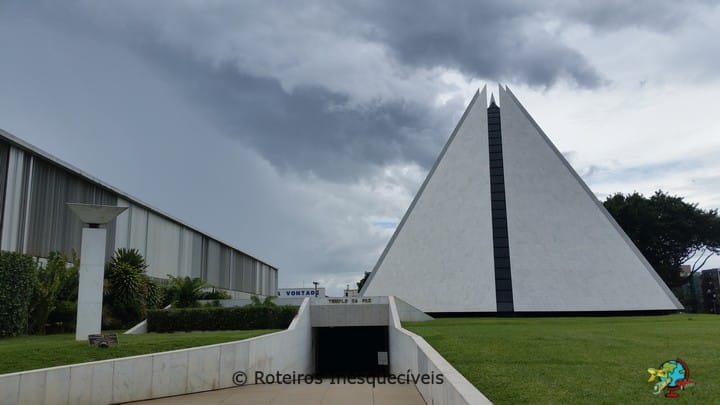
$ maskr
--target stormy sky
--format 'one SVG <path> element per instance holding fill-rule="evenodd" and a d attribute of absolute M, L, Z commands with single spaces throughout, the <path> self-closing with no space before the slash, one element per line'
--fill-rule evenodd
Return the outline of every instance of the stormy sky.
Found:
<path fill-rule="evenodd" d="M 316 280 L 336 294 L 371 269 L 474 92 L 485 84 L 494 92 L 498 82 L 509 86 L 600 199 L 612 193 L 637 191 L 649 194 L 660 188 L 708 208 L 720 208 L 720 40 L 720 8 L 715 2 L 637 1 L 349 1 L 345 2 L 191 1 L 1 1 L 0 6 L 0 128 L 172 215 L 280 268 L 280 287 L 310 286 Z"/>

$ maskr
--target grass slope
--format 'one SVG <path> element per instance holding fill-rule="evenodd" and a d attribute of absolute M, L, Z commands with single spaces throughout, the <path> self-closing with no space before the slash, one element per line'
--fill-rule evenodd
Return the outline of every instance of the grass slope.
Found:
<path fill-rule="evenodd" d="M 665 403 L 668 399 L 652 394 L 652 383 L 648 383 L 647 368 L 658 368 L 663 361 L 680 357 L 688 364 L 691 380 L 697 382 L 695 386 L 681 393 L 675 404 L 720 404 L 720 315 L 669 315 L 665 316 L 631 317 L 538 318 L 445 318 L 423 323 L 404 323 L 406 328 L 422 336 L 487 397 L 496 404 L 572 404 Z"/>
<path fill-rule="evenodd" d="M 277 330 L 242 330 L 235 331 L 188 332 L 164 333 L 153 333 L 138 335 L 124 335 L 119 332 L 119 345 L 103 349 L 91 346 L 86 342 L 76 342 L 74 334 L 70 334 L 39 336 L 25 336 L 0 339 L 0 374 L 42 368 L 145 354 L 240 340 L 273 332 Z"/>

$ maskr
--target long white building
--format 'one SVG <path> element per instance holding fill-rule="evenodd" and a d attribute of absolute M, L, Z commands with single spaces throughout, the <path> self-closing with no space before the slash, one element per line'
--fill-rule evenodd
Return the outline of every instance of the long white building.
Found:
<path fill-rule="evenodd" d="M 47 257 L 49 251 L 60 250 L 69 254 L 73 248 L 79 252 L 83 224 L 65 207 L 67 202 L 125 206 L 130 207 L 108 225 L 107 258 L 119 247 L 136 248 L 146 257 L 149 276 L 166 279 L 167 275 L 199 277 L 217 287 L 228 290 L 239 299 L 249 295 L 276 295 L 279 271 L 271 265 L 202 232 L 114 188 L 8 133 L 0 129 L 0 249 L 25 253 L 37 257 Z"/>

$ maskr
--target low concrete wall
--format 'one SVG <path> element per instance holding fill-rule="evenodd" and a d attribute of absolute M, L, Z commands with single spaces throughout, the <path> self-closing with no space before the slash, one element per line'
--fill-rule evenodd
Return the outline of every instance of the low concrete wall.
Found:
<path fill-rule="evenodd" d="M 124 334 L 144 334 L 148 332 L 148 324 L 147 320 L 143 320 L 134 326 L 123 333 Z"/>
<path fill-rule="evenodd" d="M 397 297 L 394 297 L 395 304 L 398 314 L 400 321 L 405 322 L 422 322 L 435 319 L 408 303 Z"/>
<path fill-rule="evenodd" d="M 233 374 L 241 370 L 247 374 L 249 384 L 254 382 L 254 371 L 262 371 L 266 373 L 283 372 L 311 373 L 313 369 L 312 334 L 310 319 L 309 301 L 307 298 L 302 304 L 297 315 L 287 330 L 240 341 L 166 352 L 0 375 L 0 404 L 98 404 L 133 401 L 233 387 Z"/>
<path fill-rule="evenodd" d="M 397 375 L 410 373 L 414 375 L 435 375 L 442 374 L 444 379 L 443 384 L 424 384 L 420 381 L 416 385 L 424 400 L 429 404 L 492 404 L 489 400 L 455 369 L 434 349 L 422 338 L 402 328 L 394 296 L 390 298 L 390 322 L 389 329 L 390 363 L 391 373 Z"/>

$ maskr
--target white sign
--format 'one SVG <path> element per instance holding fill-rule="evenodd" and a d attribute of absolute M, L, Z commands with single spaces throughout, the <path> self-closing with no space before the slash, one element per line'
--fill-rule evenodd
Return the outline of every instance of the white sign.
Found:
<path fill-rule="evenodd" d="M 378 361 L 378 365 L 388 365 L 388 352 L 381 351 L 383 352 L 377 352 Z"/>
<path fill-rule="evenodd" d="M 328 298 L 327 301 L 328 304 L 373 304 L 372 298 L 366 297 L 357 297 L 355 298 Z"/>
<path fill-rule="evenodd" d="M 283 289 L 278 289 L 277 294 L 278 298 L 284 298 L 307 297 L 325 297 L 325 288 L 287 288 Z"/>

